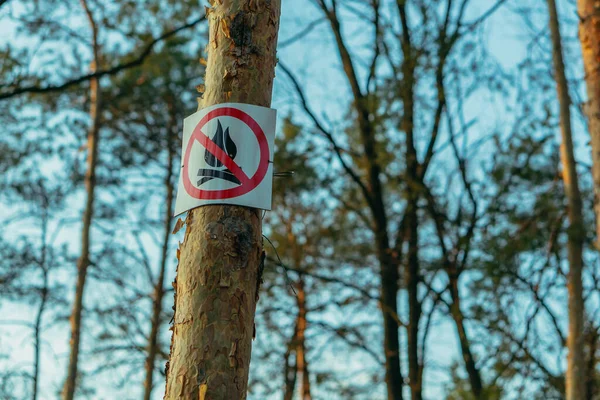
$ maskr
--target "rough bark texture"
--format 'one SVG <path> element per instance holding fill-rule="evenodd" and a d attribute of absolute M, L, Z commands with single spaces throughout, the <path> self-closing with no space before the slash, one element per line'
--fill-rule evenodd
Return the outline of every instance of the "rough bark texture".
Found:
<path fill-rule="evenodd" d="M 168 250 L 171 233 L 170 225 L 173 211 L 173 165 L 175 160 L 174 137 L 176 133 L 177 125 L 172 107 L 170 107 L 171 123 L 167 138 L 168 156 L 168 161 L 167 172 L 165 178 L 165 187 L 166 195 L 164 221 L 164 230 L 159 275 L 155 283 L 152 306 L 151 329 L 150 335 L 148 339 L 147 354 L 145 365 L 146 374 L 144 385 L 144 400 L 150 400 L 153 387 L 153 382 L 154 368 L 157 354 L 159 349 L 158 342 L 158 337 L 161 324 L 162 301 L 165 293 L 164 284 L 166 270 L 168 257 Z"/>
<path fill-rule="evenodd" d="M 600 3 L 596 0 L 578 0 L 578 12 L 580 19 L 580 26 L 579 33 L 582 49 L 588 100 L 585 109 L 588 121 L 591 138 L 592 154 L 592 158 L 593 164 L 592 169 L 594 184 L 595 200 L 594 204 L 596 219 L 596 237 L 598 250 L 600 248 Z"/>
<path fill-rule="evenodd" d="M 167 365 L 166 399 L 235 400 L 246 398 L 254 318 L 262 265 L 262 230 L 259 210 L 234 206 L 205 206 L 188 212 L 184 242 L 180 246 L 178 271 L 175 283 L 175 311 L 170 361 Z M 212 7 L 207 9 L 210 33 L 204 98 L 201 103 L 203 107 L 226 102 L 238 102 L 270 107 L 276 59 L 276 48 L 280 11 L 280 0 L 221 0 L 212 2 Z"/>
<path fill-rule="evenodd" d="M 558 16 L 555 0 L 548 0 L 550 18 L 549 22 L 553 47 L 553 57 L 558 96 L 560 108 L 560 124 L 562 137 L 561 150 L 561 158 L 563 169 L 563 180 L 568 203 L 568 214 L 570 225 L 568 231 L 568 259 L 569 263 L 568 288 L 569 331 L 567 340 L 568 354 L 566 377 L 566 400 L 579 400 L 585 398 L 585 360 L 584 356 L 582 276 L 583 261 L 582 257 L 584 234 L 583 230 L 582 205 L 572 139 L 572 134 L 570 108 L 571 103 L 564 65 Z"/>
<path fill-rule="evenodd" d="M 66 380 L 63 389 L 63 400 L 73 400 L 77 381 L 79 352 L 80 348 L 81 320 L 82 315 L 84 290 L 89 263 L 91 226 L 93 217 L 94 197 L 96 182 L 96 168 L 98 156 L 98 149 L 100 118 L 101 96 L 98 78 L 91 78 L 90 83 L 90 112 L 91 126 L 88 134 L 87 143 L 88 156 L 87 161 L 87 168 L 85 177 L 86 197 L 86 202 L 83 216 L 82 229 L 81 254 L 77 264 L 77 276 L 74 301 L 70 321 L 71 332 L 70 345 L 70 355 Z M 99 48 L 97 40 L 97 27 L 86 1 L 80 0 L 87 15 L 92 32 L 92 40 L 93 60 L 90 67 L 90 72 L 93 73 L 97 71 L 99 60 Z"/>

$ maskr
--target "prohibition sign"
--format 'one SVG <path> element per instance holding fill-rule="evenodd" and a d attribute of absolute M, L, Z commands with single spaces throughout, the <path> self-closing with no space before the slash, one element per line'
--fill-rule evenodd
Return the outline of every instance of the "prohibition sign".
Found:
<path fill-rule="evenodd" d="M 228 199 L 241 196 L 255 189 L 265 178 L 269 165 L 269 147 L 266 135 L 260 125 L 248 114 L 238 109 L 231 107 L 222 107 L 211 111 L 204 116 L 194 129 L 188 142 L 183 160 L 183 184 L 186 191 L 193 198 L 204 200 Z M 251 130 L 258 142 L 260 158 L 256 172 L 250 177 L 243 171 L 227 153 L 220 148 L 207 136 L 202 132 L 202 128 L 213 119 L 224 116 L 233 117 L 245 123 Z M 203 190 L 194 186 L 190 179 L 188 169 L 192 147 L 195 140 L 213 155 L 242 183 L 238 187 L 220 190 Z"/>

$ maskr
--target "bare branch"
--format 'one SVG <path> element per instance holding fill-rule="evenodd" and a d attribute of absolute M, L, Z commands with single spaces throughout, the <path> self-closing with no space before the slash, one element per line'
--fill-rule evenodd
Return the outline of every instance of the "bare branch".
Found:
<path fill-rule="evenodd" d="M 135 59 L 105 70 L 98 71 L 78 77 L 58 85 L 36 86 L 28 86 L 15 89 L 11 91 L 0 93 L 0 100 L 3 100 L 27 93 L 44 93 L 60 91 L 87 81 L 91 79 L 106 76 L 114 75 L 124 70 L 141 65 L 144 61 L 151 53 L 156 44 L 173 36 L 182 31 L 193 27 L 206 19 L 204 15 L 196 19 L 171 31 L 164 33 L 147 44 L 144 49 Z"/>
<path fill-rule="evenodd" d="M 337 144 L 332 134 L 325 129 L 310 107 L 297 79 L 288 67 L 280 61 L 279 66 L 291 81 L 297 93 L 300 98 L 301 104 L 304 110 L 313 122 L 318 130 L 323 134 L 333 147 L 337 157 L 345 171 L 360 188 L 368 203 L 371 203 L 371 196 L 369 191 L 356 172 L 347 164 L 342 155 L 342 149 Z"/>
<path fill-rule="evenodd" d="M 320 18 L 311 22 L 302 30 L 296 34 L 289 38 L 281 41 L 278 46 L 280 50 L 291 45 L 299 40 L 303 38 L 315 28 L 322 23 L 327 20 L 324 18 Z"/>

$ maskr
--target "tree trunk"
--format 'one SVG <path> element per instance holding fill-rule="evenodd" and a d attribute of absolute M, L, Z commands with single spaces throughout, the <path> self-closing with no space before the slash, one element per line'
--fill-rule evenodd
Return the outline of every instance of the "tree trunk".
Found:
<path fill-rule="evenodd" d="M 381 168 L 378 162 L 377 147 L 374 127 L 370 120 L 371 114 L 367 104 L 368 100 L 362 92 L 359 84 L 350 53 L 342 37 L 342 29 L 334 8 L 330 10 L 322 3 L 321 7 L 328 17 L 335 38 L 343 68 L 353 93 L 354 102 L 367 171 L 368 189 L 365 199 L 369 206 L 374 222 L 374 233 L 377 256 L 380 266 L 381 292 L 381 302 L 384 330 L 385 377 L 388 400 L 402 400 L 403 379 L 401 371 L 398 324 L 397 299 L 399 284 L 398 260 L 390 246 L 388 230 L 388 219 L 385 208 L 384 197 L 384 189 L 380 179 Z"/>
<path fill-rule="evenodd" d="M 165 293 L 164 284 L 166 270 L 168 257 L 168 249 L 171 233 L 171 221 L 173 209 L 173 167 L 175 159 L 174 136 L 176 133 L 177 121 L 176 123 L 172 101 L 169 105 L 169 110 L 171 115 L 170 128 L 167 134 L 168 159 L 167 172 L 165 178 L 165 187 L 166 195 L 164 221 L 164 228 L 159 275 L 154 288 L 152 308 L 151 327 L 150 335 L 148 339 L 147 356 L 145 365 L 146 375 L 144 385 L 144 400 L 150 400 L 153 387 L 153 378 L 155 362 L 158 351 L 158 337 L 161 324 L 162 301 Z"/>
<path fill-rule="evenodd" d="M 593 400 L 598 399 L 597 393 L 597 383 L 596 368 L 598 361 L 596 354 L 598 351 L 599 337 L 600 332 L 592 322 L 588 336 L 588 344 L 587 373 L 586 392 L 587 396 L 587 400 Z"/>
<path fill-rule="evenodd" d="M 284 369 L 284 374 L 285 384 L 284 389 L 283 400 L 293 400 L 296 385 L 297 377 L 297 371 L 296 362 L 292 365 L 290 362 L 290 357 L 294 349 L 294 345 L 296 338 L 296 330 L 293 336 L 289 344 L 288 343 L 288 348 L 285 354 L 284 359 L 285 364 Z M 297 325 L 296 328 L 297 331 Z"/>
<path fill-rule="evenodd" d="M 292 400 L 296 389 L 296 382 L 300 381 L 298 392 L 300 400 L 311 400 L 310 379 L 306 356 L 305 335 L 307 324 L 306 294 L 304 280 L 301 273 L 296 288 L 296 298 L 298 310 L 296 317 L 296 322 L 293 336 L 288 344 L 288 348 L 285 359 L 286 364 L 285 377 L 286 383 L 284 395 L 284 400 Z M 291 258 L 295 271 L 302 271 L 303 249 L 298 243 L 293 231 L 292 224 L 293 217 L 292 216 L 286 221 L 288 242 L 291 248 Z M 290 365 L 289 360 L 291 353 L 294 353 L 295 362 L 293 368 Z"/>
<path fill-rule="evenodd" d="M 300 381 L 298 391 L 300 400 L 312 400 L 308 364 L 306 360 L 305 333 L 307 325 L 306 294 L 303 280 L 301 276 L 296 289 L 298 311 L 294 333 L 288 345 L 288 349 L 285 356 L 285 387 L 283 400 L 293 400 L 296 389 L 296 381 Z M 290 365 L 289 360 L 292 353 L 295 355 L 295 365 Z M 299 270 L 299 266 L 295 265 L 296 270 Z"/>
<path fill-rule="evenodd" d="M 588 100 L 586 110 L 591 138 L 592 154 L 593 165 L 592 169 L 595 197 L 594 206 L 596 218 L 596 232 L 597 248 L 600 249 L 600 3 L 595 0 L 578 0 L 578 11 L 580 18 L 580 26 L 579 33 L 582 49 Z"/>
<path fill-rule="evenodd" d="M 570 269 L 568 276 L 568 294 L 569 330 L 567 342 L 568 354 L 566 377 L 566 400 L 580 400 L 585 398 L 585 361 L 583 351 L 583 318 L 582 271 L 583 263 L 582 256 L 584 235 L 582 217 L 582 202 L 580 194 L 573 147 L 570 108 L 571 102 L 565 72 L 557 10 L 555 0 L 548 0 L 550 18 L 549 22 L 553 47 L 553 58 L 560 110 L 560 122 L 562 138 L 561 149 L 561 159 L 563 167 L 563 178 L 568 204 L 568 214 L 570 225 L 568 232 L 568 257 Z"/>
<path fill-rule="evenodd" d="M 297 299 L 298 309 L 297 324 L 296 347 L 296 362 L 297 374 L 300 378 L 299 397 L 300 400 L 311 400 L 310 380 L 308 366 L 306 359 L 305 332 L 307 327 L 307 321 L 306 316 L 307 312 L 306 307 L 306 296 L 304 282 L 301 277 L 297 287 Z"/>
<path fill-rule="evenodd" d="M 41 292 L 41 300 L 34 326 L 34 368 L 32 388 L 32 400 L 38 400 L 38 391 L 40 371 L 41 341 L 41 329 L 43 313 L 44 313 L 47 302 L 48 294 L 48 273 L 45 264 L 45 255 L 42 255 L 43 286 Z M 45 253 L 44 249 L 43 253 Z"/>
<path fill-rule="evenodd" d="M 409 310 L 408 337 L 408 356 L 409 376 L 412 400 L 422 400 L 422 375 L 418 352 L 419 344 L 419 324 L 421 313 L 421 305 L 418 298 L 419 270 L 418 253 L 418 217 L 416 207 L 416 200 L 410 199 L 407 212 L 407 231 L 408 248 L 406 274 Z"/>
<path fill-rule="evenodd" d="M 70 321 L 71 328 L 70 353 L 67 376 L 63 389 L 63 400 L 73 400 L 75 392 L 78 372 L 78 359 L 80 347 L 81 322 L 84 290 L 89 263 L 90 247 L 90 237 L 93 214 L 94 194 L 96 183 L 96 167 L 97 163 L 100 120 L 101 98 L 99 78 L 91 78 L 90 83 L 90 112 L 91 126 L 88 133 L 87 144 L 88 155 L 87 162 L 87 169 L 85 177 L 86 201 L 83 217 L 82 229 L 81 254 L 77 264 L 77 277 L 74 301 Z M 97 27 L 87 4 L 86 0 L 80 0 L 87 15 L 92 32 L 92 40 L 93 60 L 90 67 L 90 74 L 97 71 L 99 60 L 99 48 L 97 40 Z"/>
<path fill-rule="evenodd" d="M 408 347 L 408 357 L 409 377 L 412 400 L 422 400 L 422 377 L 423 371 L 419 356 L 419 324 L 422 312 L 422 307 L 418 297 L 418 290 L 420 279 L 419 250 L 419 230 L 418 203 L 420 195 L 419 174 L 419 165 L 414 137 L 415 72 L 416 64 L 412 48 L 405 42 L 402 47 L 405 58 L 402 66 L 403 76 L 401 96 L 404 107 L 404 114 L 402 118 L 402 129 L 406 135 L 406 176 L 407 180 L 406 191 L 407 202 L 406 217 L 406 240 L 408 244 L 407 263 L 405 271 L 408 296 L 409 316 L 407 337 Z"/>
<path fill-rule="evenodd" d="M 471 346 L 464 322 L 464 316 L 460 304 L 460 299 L 458 283 L 459 278 L 459 274 L 452 269 L 447 273 L 450 281 L 449 286 L 452 302 L 450 311 L 456 326 L 460 344 L 462 357 L 468 374 L 472 393 L 476 400 L 483 400 L 483 387 L 480 373 L 476 366 L 471 350 Z"/>
<path fill-rule="evenodd" d="M 167 365 L 166 399 L 192 399 L 197 400 L 246 399 L 255 310 L 263 258 L 260 210 L 243 207 L 210 205 L 188 211 L 184 241 L 180 247 L 178 272 L 175 282 L 175 311 L 170 361 Z M 210 33 L 204 97 L 202 103 L 204 107 L 226 102 L 237 102 L 270 107 L 276 58 L 276 48 L 280 11 L 280 0 L 226 0 L 212 2 L 212 8 L 207 9 Z"/>
<path fill-rule="evenodd" d="M 384 328 L 385 377 L 387 392 L 387 400 L 402 400 L 403 381 L 400 360 L 399 329 L 397 299 L 399 287 L 399 278 L 398 265 L 392 252 L 389 246 L 389 241 L 387 233 L 387 226 L 384 231 L 381 227 L 376 225 L 376 236 L 377 254 L 380 265 L 381 293 L 381 305 Z"/>

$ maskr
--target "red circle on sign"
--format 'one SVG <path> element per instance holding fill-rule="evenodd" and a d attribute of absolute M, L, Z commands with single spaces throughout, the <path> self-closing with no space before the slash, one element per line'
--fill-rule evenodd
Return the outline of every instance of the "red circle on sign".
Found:
<path fill-rule="evenodd" d="M 210 111 L 205 115 L 194 129 L 187 146 L 183 160 L 183 184 L 186 191 L 190 196 L 197 199 L 210 200 L 227 199 L 240 196 L 249 192 L 256 188 L 262 181 L 266 175 L 269 164 L 269 151 L 268 142 L 265 133 L 257 122 L 248 114 L 238 109 L 230 107 L 223 107 Z M 202 133 L 202 129 L 207 123 L 213 119 L 222 116 L 226 116 L 236 118 L 244 123 L 249 127 L 256 137 L 259 147 L 260 156 L 258 168 L 252 177 L 248 177 L 234 161 L 210 139 Z M 223 163 L 240 181 L 241 185 L 234 188 L 219 190 L 203 190 L 195 187 L 192 183 L 189 177 L 188 167 L 192 146 L 196 140 Z"/>

